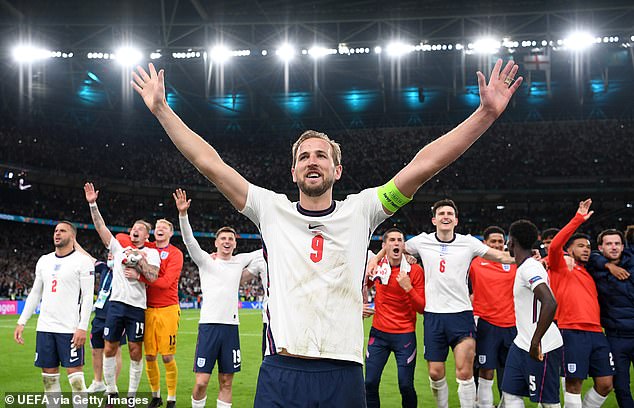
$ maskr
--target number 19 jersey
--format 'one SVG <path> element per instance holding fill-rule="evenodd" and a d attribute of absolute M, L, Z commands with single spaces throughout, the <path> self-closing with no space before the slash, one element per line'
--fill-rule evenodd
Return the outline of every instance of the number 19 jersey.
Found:
<path fill-rule="evenodd" d="M 329 209 L 322 211 L 309 211 L 290 201 L 286 196 L 249 184 L 247 203 L 242 212 L 257 225 L 261 233 L 265 258 L 268 264 L 268 280 L 266 313 L 269 323 L 266 336 L 266 354 L 274 354 L 283 350 L 291 354 L 309 357 L 337 359 L 363 363 L 364 337 L 362 315 L 363 298 L 362 291 L 368 246 L 371 234 L 378 225 L 388 217 L 379 200 L 376 188 L 364 190 L 341 201 L 334 201 Z"/>
<path fill-rule="evenodd" d="M 435 234 L 422 233 L 412 238 L 405 243 L 407 252 L 414 255 L 418 254 L 422 261 L 425 277 L 426 312 L 439 313 L 455 313 L 472 310 L 472 305 L 469 297 L 468 282 L 468 271 L 473 257 L 485 255 L 489 248 L 477 239 L 469 235 L 454 234 L 454 239 L 448 242 L 440 241 Z"/>

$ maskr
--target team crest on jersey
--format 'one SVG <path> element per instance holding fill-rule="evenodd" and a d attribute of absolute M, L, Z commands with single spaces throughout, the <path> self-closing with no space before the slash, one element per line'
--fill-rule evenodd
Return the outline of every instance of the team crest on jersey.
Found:
<path fill-rule="evenodd" d="M 576 364 L 577 363 L 568 363 L 567 366 L 567 370 L 569 373 L 573 373 L 576 372 L 577 367 Z"/>
<path fill-rule="evenodd" d="M 508 272 L 509 271 L 511 270 L 511 265 L 507 264 L 503 264 L 502 266 L 504 271 Z"/>
<path fill-rule="evenodd" d="M 160 255 L 160 259 L 162 259 L 163 260 L 168 258 L 169 252 L 167 251 L 161 251 Z"/>
<path fill-rule="evenodd" d="M 446 244 L 442 244 L 441 247 L 441 253 L 445 253 L 448 252 L 448 246 Z"/>
<path fill-rule="evenodd" d="M 486 355 L 479 355 L 478 358 L 479 363 L 481 364 L 485 364 L 486 362 Z"/>
<path fill-rule="evenodd" d="M 54 267 L 54 271 L 59 271 L 61 268 L 61 264 L 56 264 Z"/>
<path fill-rule="evenodd" d="M 206 360 L 206 358 L 197 358 L 197 366 L 201 368 L 205 366 Z"/>

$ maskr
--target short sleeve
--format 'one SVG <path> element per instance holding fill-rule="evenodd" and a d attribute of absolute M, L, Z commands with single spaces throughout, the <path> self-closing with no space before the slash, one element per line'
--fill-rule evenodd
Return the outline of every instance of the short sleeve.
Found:
<path fill-rule="evenodd" d="M 474 255 L 474 257 L 477 256 L 483 257 L 488 251 L 489 247 L 482 242 L 476 238 L 470 235 L 466 235 L 467 241 Z"/>
<path fill-rule="evenodd" d="M 535 287 L 543 283 L 548 284 L 548 278 L 547 273 L 543 267 L 538 263 L 536 262 L 531 264 L 529 268 L 522 269 L 522 273 L 521 278 L 524 285 L 534 291 Z"/>
<path fill-rule="evenodd" d="M 262 210 L 266 208 L 267 198 L 274 193 L 270 191 L 252 184 L 249 184 L 246 203 L 244 208 L 240 212 L 247 217 L 259 227 L 262 214 Z"/>
<path fill-rule="evenodd" d="M 418 244 L 421 239 L 421 235 L 417 235 L 417 236 L 411 238 L 405 242 L 405 248 L 406 252 L 414 256 L 419 256 L 418 249 Z"/>
<path fill-rule="evenodd" d="M 123 248 L 121 244 L 113 237 L 112 237 L 108 247 L 109 251 L 113 254 L 113 256 L 123 251 Z"/>

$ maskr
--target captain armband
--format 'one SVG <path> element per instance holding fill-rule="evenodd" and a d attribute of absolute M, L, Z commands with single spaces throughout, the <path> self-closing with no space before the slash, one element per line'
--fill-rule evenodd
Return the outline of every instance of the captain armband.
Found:
<path fill-rule="evenodd" d="M 413 199 L 411 197 L 407 197 L 399 191 L 395 184 L 394 179 L 392 179 L 387 183 L 377 189 L 379 199 L 385 208 L 389 211 L 395 213 L 402 207 L 411 201 Z"/>

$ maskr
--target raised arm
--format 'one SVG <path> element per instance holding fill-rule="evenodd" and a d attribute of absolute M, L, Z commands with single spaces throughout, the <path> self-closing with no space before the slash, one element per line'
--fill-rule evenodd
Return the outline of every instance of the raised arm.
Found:
<path fill-rule="evenodd" d="M 84 186 L 86 201 L 88 202 L 94 226 L 100 237 L 102 242 L 105 247 L 109 247 L 111 240 L 113 236 L 106 226 L 102 216 L 99 211 L 96 201 L 97 200 L 99 191 L 95 189 L 93 183 L 86 183 Z"/>
<path fill-rule="evenodd" d="M 577 229 L 587 220 L 591 217 L 594 211 L 589 211 L 592 201 L 590 198 L 579 203 L 578 209 L 574 216 L 567 225 L 562 228 L 554 237 L 549 248 L 549 254 L 548 259 L 551 272 L 552 271 L 565 271 L 571 269 L 567 267 L 563 268 L 566 264 L 564 257 L 564 246 Z"/>
<path fill-rule="evenodd" d="M 191 199 L 187 200 L 186 191 L 178 188 L 173 195 L 179 214 L 179 222 L 182 238 L 190 256 L 196 265 L 200 268 L 206 261 L 209 257 L 208 253 L 202 249 L 193 234 L 193 231 L 189 222 L 187 211 L 191 203 Z"/>
<path fill-rule="evenodd" d="M 201 173 L 215 185 L 218 189 L 231 203 L 234 207 L 240 211 L 245 208 L 249 183 L 234 169 L 225 163 L 213 147 L 193 131 L 175 114 L 166 102 L 164 79 L 164 70 L 157 71 L 151 62 L 148 67 L 149 74 L 142 67 L 137 66 L 138 74 L 134 72 L 132 85 L 136 92 L 140 94 L 146 105 L 159 121 L 172 141 L 179 150 L 197 169 Z"/>
<path fill-rule="evenodd" d="M 484 76 L 481 72 L 477 72 L 480 97 L 480 105 L 472 115 L 451 131 L 432 142 L 419 151 L 412 161 L 401 170 L 395 177 L 394 182 L 399 191 L 406 197 L 412 197 L 417 190 L 428 180 L 458 158 L 484 133 L 505 110 L 511 98 L 522 82 L 522 76 L 512 83 L 519 67 L 513 61 L 509 61 L 502 71 L 502 60 L 498 60 L 493 68 L 488 85 Z"/>

